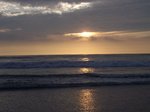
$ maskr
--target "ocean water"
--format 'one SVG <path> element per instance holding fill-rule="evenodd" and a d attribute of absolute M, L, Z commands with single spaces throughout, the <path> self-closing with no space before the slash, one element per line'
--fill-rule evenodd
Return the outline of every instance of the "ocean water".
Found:
<path fill-rule="evenodd" d="M 74 84 L 79 83 L 77 84 L 96 83 L 107 83 L 111 82 L 124 83 L 130 82 L 134 83 L 141 82 L 150 82 L 150 54 L 130 54 L 122 55 L 124 54 L 116 55 L 118 54 L 114 55 L 56 55 L 34 56 L 1 56 L 0 59 L 0 76 L 13 76 L 17 77 L 22 76 L 28 76 L 28 78 L 31 76 L 37 76 L 38 79 L 38 80 L 42 81 L 38 76 L 47 76 L 48 80 L 44 83 L 48 82 L 52 82 L 49 84 L 55 84 L 53 83 L 60 84 L 68 84 L 72 83 Z M 46 79 L 42 80 L 47 80 L 46 77 L 43 77 Z M 38 81 L 35 82 L 38 83 Z"/>
<path fill-rule="evenodd" d="M 76 74 L 92 73 L 101 74 L 136 74 L 143 73 L 141 74 L 150 73 L 150 55 L 52 55 L 50 56 L 18 56 L 0 57 L 0 75 L 27 75 L 50 75 L 67 74 L 65 75 Z"/>

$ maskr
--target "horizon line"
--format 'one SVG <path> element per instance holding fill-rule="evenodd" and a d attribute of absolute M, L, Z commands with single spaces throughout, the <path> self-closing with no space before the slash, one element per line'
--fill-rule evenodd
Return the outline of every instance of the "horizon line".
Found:
<path fill-rule="evenodd" d="M 71 56 L 75 56 L 84 55 L 82 56 L 86 55 L 84 56 L 89 55 L 150 55 L 150 53 L 106 53 L 104 54 L 23 54 L 9 55 L 0 55 L 0 57 L 14 57 L 23 56 L 21 57 L 26 56 L 30 56 L 28 57 L 33 56 L 68 56 L 66 55 Z"/>

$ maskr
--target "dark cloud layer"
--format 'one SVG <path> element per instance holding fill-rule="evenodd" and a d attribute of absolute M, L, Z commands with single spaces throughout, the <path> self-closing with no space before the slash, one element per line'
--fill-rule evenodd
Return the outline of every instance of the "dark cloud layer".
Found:
<path fill-rule="evenodd" d="M 146 31 L 150 31 L 150 12 L 149 14 L 150 6 L 150 0 L 84 0 L 84 2 L 87 2 L 92 3 L 96 2 L 96 4 L 93 4 L 92 7 L 84 8 L 83 9 L 61 14 L 61 15 L 53 13 L 51 14 L 34 14 L 22 15 L 9 17 L 3 16 L 1 13 L 0 20 L 0 29 L 10 29 L 9 32 L 0 32 L 0 41 L 34 41 L 42 41 L 53 38 L 63 38 L 62 34 L 73 32 L 80 32 L 84 30 L 95 31 L 100 32 L 105 31 L 103 32 L 118 31 L 127 31 L 132 32 L 136 31 L 137 32 Z M 56 3 L 60 1 L 58 0 L 4 0 L 8 2 L 13 2 L 20 3 L 24 5 L 26 4 L 30 4 L 32 6 L 44 6 L 55 2 Z M 80 4 L 81 0 L 64 0 L 63 2 L 71 3 L 75 2 Z M 13 30 L 15 29 L 21 29 L 19 30 Z"/>

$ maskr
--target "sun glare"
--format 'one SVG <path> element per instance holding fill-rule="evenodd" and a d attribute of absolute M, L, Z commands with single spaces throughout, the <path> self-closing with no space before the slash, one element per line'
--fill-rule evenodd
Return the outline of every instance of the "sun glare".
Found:
<path fill-rule="evenodd" d="M 96 32 L 89 32 L 83 31 L 85 32 L 76 33 L 72 33 L 64 34 L 65 36 L 70 37 L 78 37 L 82 39 L 83 40 L 88 40 L 93 37 L 95 37 L 100 33 Z"/>
<path fill-rule="evenodd" d="M 77 34 L 79 34 L 79 36 L 84 37 L 88 37 L 86 38 L 94 36 L 96 34 L 93 32 L 82 32 Z"/>

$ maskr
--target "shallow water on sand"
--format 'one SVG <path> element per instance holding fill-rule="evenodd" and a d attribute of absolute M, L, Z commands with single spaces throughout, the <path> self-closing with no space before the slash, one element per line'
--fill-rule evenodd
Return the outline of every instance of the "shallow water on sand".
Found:
<path fill-rule="evenodd" d="M 0 112 L 150 112 L 150 85 L 138 85 L 130 86 L 132 85 L 128 86 L 107 86 L 99 87 L 69 88 L 65 88 L 45 89 L 21 90 L 17 90 L 11 91 L 13 90 L 5 91 L 0 91 Z"/>

